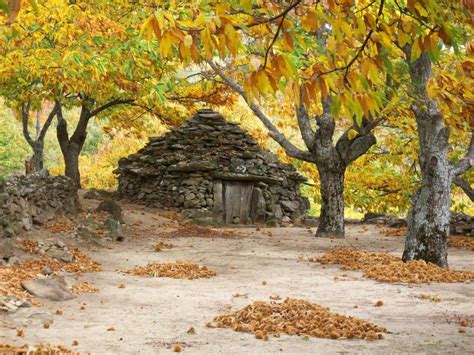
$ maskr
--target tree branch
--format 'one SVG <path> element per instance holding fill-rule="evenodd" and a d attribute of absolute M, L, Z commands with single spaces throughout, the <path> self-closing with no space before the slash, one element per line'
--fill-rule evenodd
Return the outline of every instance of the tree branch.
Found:
<path fill-rule="evenodd" d="M 113 100 L 97 108 L 89 113 L 89 115 L 91 117 L 87 117 L 90 118 L 95 116 L 101 112 L 116 105 L 129 104 L 133 103 L 136 100 L 134 99 L 125 99 L 123 100 L 119 99 L 115 99 L 117 100 Z"/>
<path fill-rule="evenodd" d="M 39 142 L 40 141 L 44 140 L 46 134 L 52 122 L 58 111 L 59 107 L 59 103 L 56 101 L 54 106 L 50 113 L 49 113 L 48 117 L 43 126 L 38 137 Z"/>
<path fill-rule="evenodd" d="M 462 174 L 474 166 L 474 132 L 471 133 L 471 138 L 469 147 L 465 157 L 455 164 L 453 166 L 454 175 L 460 175 Z"/>
<path fill-rule="evenodd" d="M 265 57 L 264 62 L 262 69 L 262 70 L 266 68 L 267 63 L 269 54 L 271 49 L 276 41 L 282 29 L 285 19 L 289 12 L 299 4 L 303 0 L 297 0 L 286 9 L 280 14 L 281 19 L 276 32 L 270 44 L 265 53 Z"/>
<path fill-rule="evenodd" d="M 456 186 L 460 187 L 469 198 L 472 201 L 474 201 L 474 190 L 467 181 L 458 176 L 455 176 L 453 180 L 453 182 Z"/>
<path fill-rule="evenodd" d="M 30 135 L 28 127 L 29 115 L 31 103 L 29 100 L 28 103 L 22 103 L 21 108 L 21 113 L 23 132 L 24 137 L 28 143 L 33 149 L 34 147 L 34 142 Z"/>
<path fill-rule="evenodd" d="M 243 88 L 229 77 L 224 74 L 223 72 L 215 63 L 208 61 L 209 66 L 216 72 L 226 84 L 234 90 L 242 97 L 249 107 L 257 117 L 264 125 L 268 129 L 270 137 L 276 141 L 279 145 L 283 147 L 288 156 L 309 162 L 314 162 L 314 158 L 312 154 L 301 150 L 295 146 L 285 137 L 262 111 L 258 106 L 250 102 Z"/>
<path fill-rule="evenodd" d="M 315 133 L 311 126 L 308 113 L 306 108 L 301 102 L 300 105 L 296 108 L 296 114 L 301 135 L 306 146 L 310 152 L 313 148 L 315 137 Z M 300 103 L 301 99 L 300 97 Z M 301 92 L 300 95 L 301 96 Z"/>

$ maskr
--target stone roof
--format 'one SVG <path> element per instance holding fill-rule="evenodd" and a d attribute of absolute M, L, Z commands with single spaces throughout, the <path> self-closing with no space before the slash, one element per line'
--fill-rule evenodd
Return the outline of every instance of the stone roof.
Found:
<path fill-rule="evenodd" d="M 306 180 L 292 165 L 279 162 L 277 157 L 273 153 L 263 150 L 252 137 L 237 124 L 226 121 L 220 114 L 211 110 L 199 110 L 195 116 L 180 127 L 171 131 L 160 137 L 151 137 L 148 144 L 136 153 L 120 160 L 118 169 L 113 172 L 117 174 L 129 173 L 141 176 L 162 176 L 163 170 L 181 172 L 209 171 L 213 177 L 223 180 L 260 181 L 267 183 L 279 183 L 285 178 L 301 182 Z"/>

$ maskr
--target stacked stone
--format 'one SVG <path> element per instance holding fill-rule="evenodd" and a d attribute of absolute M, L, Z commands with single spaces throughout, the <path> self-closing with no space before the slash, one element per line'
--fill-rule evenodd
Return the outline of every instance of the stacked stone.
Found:
<path fill-rule="evenodd" d="M 256 187 L 260 189 L 265 200 L 266 220 L 294 219 L 303 215 L 309 207 L 307 199 L 301 196 L 299 186 L 306 179 L 299 174 L 292 165 L 280 163 L 275 155 L 260 148 L 253 138 L 236 124 L 228 122 L 218 113 L 208 110 L 201 110 L 195 116 L 180 127 L 160 137 L 151 137 L 147 145 L 136 153 L 119 161 L 119 167 L 115 172 L 119 175 L 119 193 L 123 197 L 150 206 L 188 211 L 191 216 L 197 211 L 209 211 L 213 209 L 215 199 L 214 182 L 218 180 L 253 181 Z"/>
<path fill-rule="evenodd" d="M 51 176 L 45 171 L 40 173 L 24 176 L 14 176 L 0 182 L 0 239 L 3 237 L 11 237 L 19 233 L 23 230 L 27 230 L 31 229 L 33 224 L 43 224 L 57 213 L 63 212 L 68 213 L 77 211 L 79 207 L 77 192 L 75 186 L 70 178 L 63 176 Z"/>

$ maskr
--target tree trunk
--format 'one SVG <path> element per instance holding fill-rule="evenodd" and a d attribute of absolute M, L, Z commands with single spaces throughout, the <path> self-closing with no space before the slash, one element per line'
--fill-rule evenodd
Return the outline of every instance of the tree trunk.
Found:
<path fill-rule="evenodd" d="M 449 223 L 451 199 L 451 185 L 454 173 L 448 160 L 449 138 L 449 129 L 443 125 L 443 118 L 436 102 L 430 99 L 426 92 L 426 82 L 431 76 L 431 62 L 426 52 L 420 58 L 413 62 L 409 62 L 411 75 L 417 100 L 412 106 L 417 125 L 420 149 L 419 160 L 422 178 L 421 185 L 415 192 L 412 200 L 412 204 L 408 216 L 408 232 L 405 244 L 405 248 L 402 258 L 405 261 L 420 259 L 437 265 L 444 268 L 448 268 L 447 255 L 447 239 L 449 235 Z"/>
<path fill-rule="evenodd" d="M 35 172 L 38 172 L 44 169 L 44 146 L 43 142 L 40 137 L 39 139 L 34 142 L 33 151 L 33 156 L 32 158 Z"/>
<path fill-rule="evenodd" d="M 76 185 L 80 188 L 80 180 L 79 161 L 80 149 L 77 149 L 75 144 L 70 144 L 69 148 L 63 153 L 64 160 L 65 166 L 65 175 L 71 178 Z"/>
<path fill-rule="evenodd" d="M 320 177 L 320 190 L 322 202 L 319 225 L 316 233 L 316 237 L 344 238 L 345 227 L 344 226 L 344 177 L 345 169 L 329 169 L 325 167 L 318 166 L 318 169 Z"/>
<path fill-rule="evenodd" d="M 419 259 L 447 268 L 447 239 L 449 235 L 449 223 L 451 199 L 451 188 L 452 176 L 451 167 L 448 160 L 448 146 L 449 130 L 443 126 L 442 116 L 438 113 L 433 115 L 425 111 L 417 113 L 418 130 L 420 138 L 420 162 L 422 177 L 421 186 L 415 191 L 408 217 L 408 232 L 403 257 L 404 261 Z"/>

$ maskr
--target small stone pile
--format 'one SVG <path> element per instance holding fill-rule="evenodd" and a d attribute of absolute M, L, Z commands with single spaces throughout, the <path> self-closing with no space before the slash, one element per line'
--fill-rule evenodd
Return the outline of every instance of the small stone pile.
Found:
<path fill-rule="evenodd" d="M 59 213 L 71 213 L 76 212 L 79 208 L 79 203 L 77 193 L 77 189 L 70 178 L 63 176 L 50 176 L 45 170 L 39 173 L 25 176 L 14 176 L 0 182 L 0 259 L 5 259 L 11 257 L 13 253 L 12 246 L 12 238 L 20 233 L 24 230 L 30 230 L 34 224 L 42 225 Z"/>
<path fill-rule="evenodd" d="M 180 127 L 160 137 L 152 137 L 147 145 L 136 153 L 120 160 L 118 169 L 113 172 L 119 175 L 119 194 L 124 198 L 150 206 L 185 212 L 190 218 L 203 219 L 208 218 L 207 222 L 247 224 L 247 218 L 232 217 L 230 221 L 221 216 L 226 207 L 226 201 L 234 197 L 236 201 L 249 200 L 251 222 L 289 222 L 303 216 L 309 207 L 308 200 L 300 194 L 299 186 L 306 179 L 298 173 L 292 165 L 280 163 L 275 155 L 260 148 L 254 139 L 236 124 L 228 122 L 218 113 L 210 110 L 200 110 L 193 118 Z"/>

